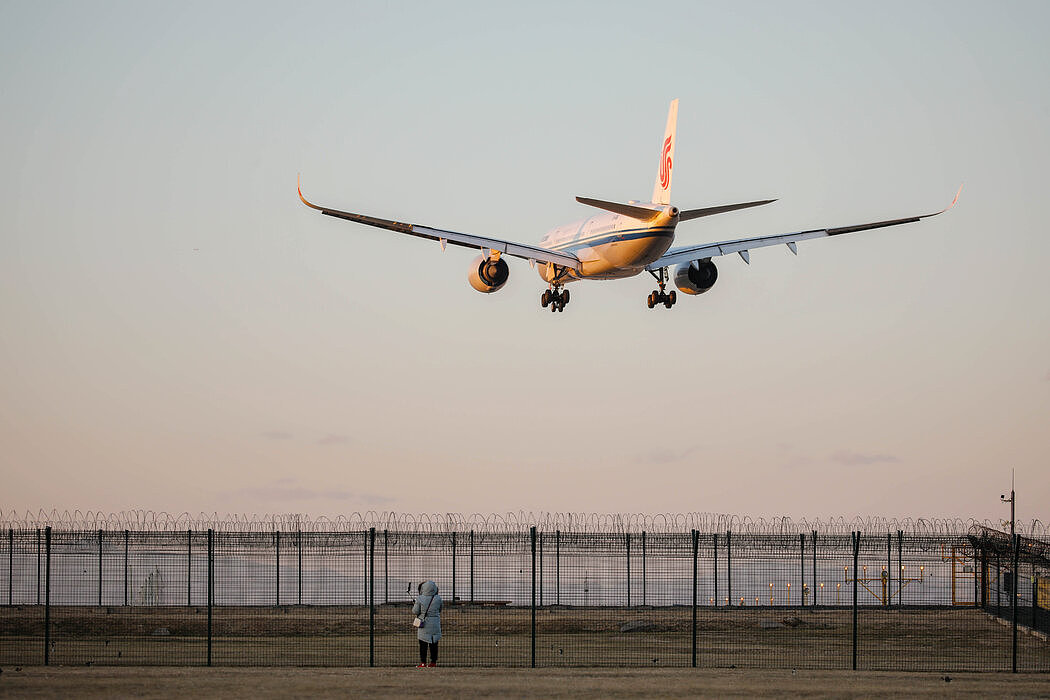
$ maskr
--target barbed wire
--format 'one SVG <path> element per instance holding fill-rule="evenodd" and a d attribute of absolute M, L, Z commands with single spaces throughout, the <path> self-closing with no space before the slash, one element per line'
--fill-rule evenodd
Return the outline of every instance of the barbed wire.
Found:
<path fill-rule="evenodd" d="M 1009 557 L 1013 551 L 1013 544 L 1008 533 L 998 529 L 979 525 L 975 525 L 970 531 L 970 539 L 981 546 L 985 550 L 1002 553 Z M 1050 565 L 1050 541 L 1045 537 L 1036 536 L 1018 531 L 1019 539 L 1018 553 L 1022 560 L 1028 562 L 1037 562 L 1045 566 Z"/>
<path fill-rule="evenodd" d="M 164 511 L 132 510 L 118 512 L 42 509 L 37 511 L 0 511 L 0 526 L 4 529 L 31 529 L 48 526 L 70 530 L 98 530 L 165 531 L 213 529 L 230 532 L 346 532 L 370 529 L 412 532 L 458 532 L 501 533 L 520 532 L 533 526 L 544 532 L 608 533 L 631 532 L 672 533 L 696 530 L 709 533 L 722 532 L 762 535 L 794 535 L 816 531 L 822 535 L 847 534 L 853 531 L 868 533 L 894 533 L 899 530 L 914 536 L 965 536 L 978 528 L 1003 529 L 1004 523 L 962 518 L 888 518 L 880 516 L 838 516 L 793 519 L 789 517 L 758 517 L 698 512 L 676 513 L 599 513 L 524 511 L 485 514 L 479 513 L 405 513 L 389 511 L 369 511 L 329 516 L 314 516 L 296 513 L 272 514 L 169 513 Z M 1034 519 L 1017 525 L 1017 532 L 1028 537 L 1047 539 L 1049 527 L 1041 521 Z"/>

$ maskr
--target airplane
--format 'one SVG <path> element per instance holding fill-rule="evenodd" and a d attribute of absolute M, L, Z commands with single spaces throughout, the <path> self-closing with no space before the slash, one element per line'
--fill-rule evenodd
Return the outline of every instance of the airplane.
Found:
<path fill-rule="evenodd" d="M 948 207 L 937 212 L 875 222 L 745 238 L 672 248 L 678 223 L 704 217 L 769 204 L 777 200 L 771 199 L 685 210 L 672 205 L 670 197 L 676 138 L 678 98 L 671 101 L 651 200 L 621 203 L 576 196 L 578 202 L 601 210 L 600 214 L 549 230 L 536 245 L 400 222 L 319 206 L 306 199 L 298 182 L 299 197 L 305 205 L 325 215 L 439 242 L 443 251 L 448 244 L 479 249 L 482 253 L 471 262 L 467 281 L 477 291 L 488 294 L 501 290 L 510 278 L 505 255 L 527 260 L 548 286 L 541 296 L 541 306 L 561 313 L 570 300 L 568 283 L 585 280 L 610 280 L 632 277 L 646 272 L 653 276 L 659 288 L 648 295 L 646 302 L 649 309 L 661 305 L 670 310 L 678 300 L 675 290 L 665 291 L 671 278 L 679 291 L 690 296 L 707 293 L 717 281 L 718 271 L 712 258 L 736 253 L 749 265 L 751 249 L 782 244 L 797 256 L 797 242 L 911 223 L 943 213 L 957 203 L 962 187 Z"/>

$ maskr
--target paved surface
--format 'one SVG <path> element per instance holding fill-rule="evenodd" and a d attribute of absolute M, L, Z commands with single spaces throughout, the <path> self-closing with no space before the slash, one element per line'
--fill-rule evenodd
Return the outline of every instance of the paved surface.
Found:
<path fill-rule="evenodd" d="M 83 667 L 4 667 L 0 676 L 0 696 L 11 697 L 224 697 L 239 698 L 360 696 L 374 698 L 424 696 L 429 698 L 496 697 L 535 698 L 732 697 L 772 696 L 789 698 L 898 696 L 917 697 L 1050 697 L 1050 675 L 985 673 L 949 675 L 925 673 L 823 671 L 544 669 L 304 669 L 272 668 L 231 669 L 130 667 L 111 668 Z"/>

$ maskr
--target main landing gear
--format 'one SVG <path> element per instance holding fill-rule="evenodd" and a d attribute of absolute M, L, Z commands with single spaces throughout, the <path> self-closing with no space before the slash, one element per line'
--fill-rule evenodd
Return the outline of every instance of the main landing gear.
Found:
<path fill-rule="evenodd" d="M 569 302 L 570 298 L 569 290 L 560 288 L 559 286 L 555 286 L 551 289 L 545 290 L 541 296 L 541 306 L 545 308 L 550 307 L 552 312 L 561 312 Z"/>
<path fill-rule="evenodd" d="M 647 298 L 647 306 L 651 309 L 657 305 L 662 304 L 669 310 L 676 302 L 677 296 L 675 290 L 665 293 L 665 286 L 668 280 L 668 275 L 667 268 L 662 268 L 658 271 L 649 271 L 657 281 L 659 286 L 659 290 L 654 290 Z"/>

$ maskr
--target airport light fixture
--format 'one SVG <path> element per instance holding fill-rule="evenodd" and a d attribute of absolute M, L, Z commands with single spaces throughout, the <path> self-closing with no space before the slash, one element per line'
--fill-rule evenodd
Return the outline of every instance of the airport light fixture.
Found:
<path fill-rule="evenodd" d="M 1009 499 L 1006 498 L 1004 493 L 1000 495 L 1001 502 L 1010 504 L 1010 525 L 1011 543 L 1013 542 L 1015 531 L 1015 501 L 1014 478 L 1014 473 L 1012 469 L 1011 474 L 1011 490 Z"/>

